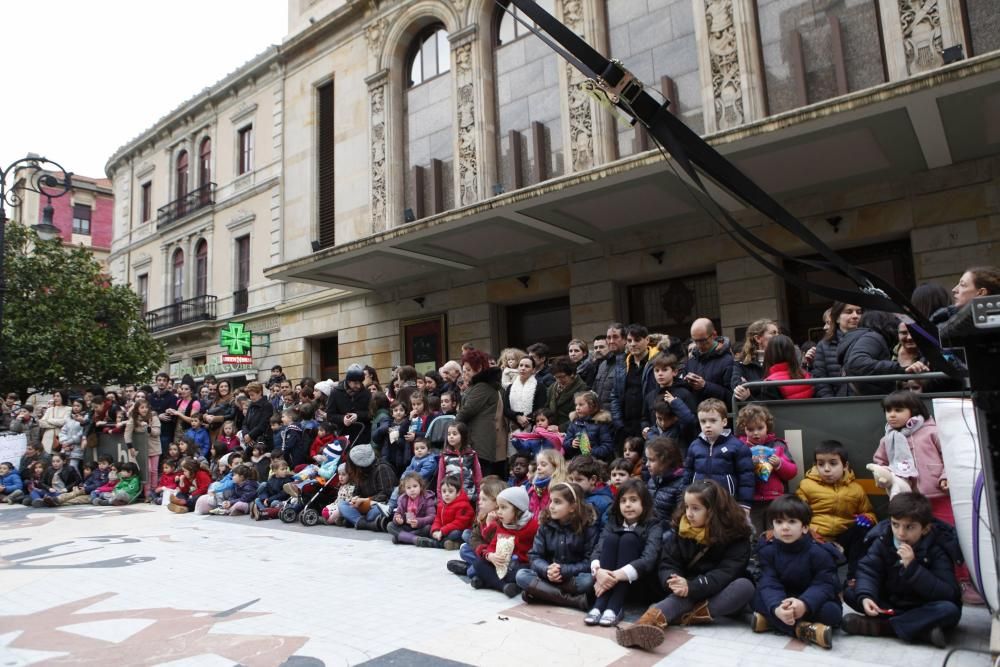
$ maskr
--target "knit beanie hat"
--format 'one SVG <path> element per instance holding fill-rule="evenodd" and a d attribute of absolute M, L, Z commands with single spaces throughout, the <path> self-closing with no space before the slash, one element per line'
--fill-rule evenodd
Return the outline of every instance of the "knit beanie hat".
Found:
<path fill-rule="evenodd" d="M 364 371 L 361 365 L 357 364 L 351 364 L 348 368 L 345 377 L 346 381 L 356 381 L 363 382 L 364 378 Z"/>
<path fill-rule="evenodd" d="M 376 459 L 374 450 L 370 444 L 359 444 L 350 449 L 349 455 L 350 461 L 360 468 L 366 468 L 374 464 Z M 524 497 L 527 499 L 526 492 Z"/>
<path fill-rule="evenodd" d="M 527 491 L 520 486 L 506 488 L 497 495 L 497 501 L 504 500 L 522 512 L 527 512 L 529 509 L 529 497 Z"/>

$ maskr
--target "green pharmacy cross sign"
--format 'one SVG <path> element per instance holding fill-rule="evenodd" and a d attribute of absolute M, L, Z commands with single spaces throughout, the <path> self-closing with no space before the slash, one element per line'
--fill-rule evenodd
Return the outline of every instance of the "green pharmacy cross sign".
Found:
<path fill-rule="evenodd" d="M 251 352 L 252 348 L 252 332 L 246 329 L 244 323 L 238 322 L 230 322 L 220 331 L 220 345 L 226 350 L 222 357 L 222 363 L 231 364 L 251 364 L 253 360 Z"/>

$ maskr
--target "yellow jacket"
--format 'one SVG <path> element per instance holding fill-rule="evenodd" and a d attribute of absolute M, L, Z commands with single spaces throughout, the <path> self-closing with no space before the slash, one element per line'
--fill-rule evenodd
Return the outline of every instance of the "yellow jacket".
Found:
<path fill-rule="evenodd" d="M 812 527 L 825 538 L 833 539 L 855 523 L 855 514 L 865 514 L 873 524 L 877 522 L 871 503 L 863 487 L 855 481 L 855 474 L 848 468 L 840 482 L 832 485 L 823 482 L 815 466 L 809 469 L 795 493 L 810 506 L 813 512 Z"/>

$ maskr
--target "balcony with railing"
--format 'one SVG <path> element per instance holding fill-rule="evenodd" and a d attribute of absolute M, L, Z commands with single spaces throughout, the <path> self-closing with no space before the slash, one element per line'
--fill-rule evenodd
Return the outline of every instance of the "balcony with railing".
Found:
<path fill-rule="evenodd" d="M 241 314 L 247 312 L 248 308 L 248 289 L 242 288 L 233 292 L 233 314 Z"/>
<path fill-rule="evenodd" d="M 172 223 L 207 207 L 214 205 L 215 201 L 215 195 L 216 183 L 210 182 L 161 207 L 157 211 L 157 227 L 162 227 Z"/>
<path fill-rule="evenodd" d="M 187 324 L 203 321 L 212 321 L 216 320 L 217 304 L 217 297 L 213 295 L 201 295 L 188 300 L 180 301 L 166 307 L 147 312 L 145 316 L 146 325 L 150 332 L 157 332 Z"/>

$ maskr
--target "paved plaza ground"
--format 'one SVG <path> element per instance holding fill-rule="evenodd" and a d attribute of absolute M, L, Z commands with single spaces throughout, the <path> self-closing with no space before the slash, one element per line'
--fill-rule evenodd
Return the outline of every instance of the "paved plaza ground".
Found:
<path fill-rule="evenodd" d="M 847 667 L 922 667 L 945 664 L 946 651 L 889 640 L 834 635 L 834 649 L 828 652 L 775 634 L 752 634 L 743 621 L 725 620 L 714 626 L 668 630 L 668 640 L 655 654 L 623 649 L 614 642 L 614 630 L 585 628 L 581 612 L 522 603 L 496 592 L 477 591 L 443 567 L 453 552 L 392 546 L 387 536 L 338 528 L 209 516 L 175 515 L 155 507 L 31 509 L 0 505 L 0 667 L 37 664 L 108 665 L 274 666 L 368 665 L 715 665 Z M 952 642 L 965 649 L 987 650 L 990 618 L 984 608 L 967 608 Z M 989 665 L 988 656 L 961 650 L 948 658 L 947 665 Z"/>

